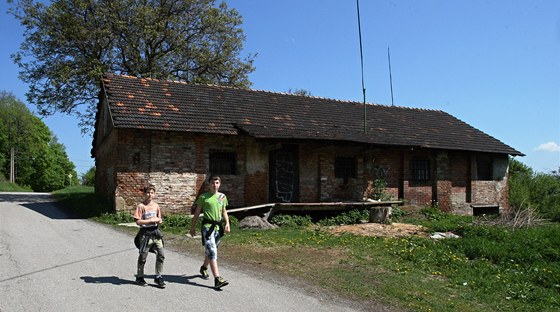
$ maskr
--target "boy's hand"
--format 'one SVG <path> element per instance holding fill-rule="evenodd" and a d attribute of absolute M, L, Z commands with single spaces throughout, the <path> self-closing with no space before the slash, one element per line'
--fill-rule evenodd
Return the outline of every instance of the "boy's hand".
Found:
<path fill-rule="evenodd" d="M 163 221 L 163 219 L 159 217 L 155 216 L 148 219 L 146 220 L 150 223 L 162 223 Z"/>

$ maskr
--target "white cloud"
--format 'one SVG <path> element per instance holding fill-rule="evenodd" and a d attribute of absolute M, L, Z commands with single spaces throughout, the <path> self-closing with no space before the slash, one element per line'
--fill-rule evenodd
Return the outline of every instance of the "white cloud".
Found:
<path fill-rule="evenodd" d="M 554 142 L 551 141 L 551 142 L 544 143 L 540 145 L 535 149 L 536 151 L 555 152 L 560 152 L 560 146 L 558 143 Z"/>

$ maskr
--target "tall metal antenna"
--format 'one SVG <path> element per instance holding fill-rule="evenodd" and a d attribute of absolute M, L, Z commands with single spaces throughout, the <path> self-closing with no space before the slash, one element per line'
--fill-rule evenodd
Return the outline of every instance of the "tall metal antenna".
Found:
<path fill-rule="evenodd" d="M 393 91 L 392 77 L 391 64 L 390 53 L 390 49 L 388 46 L 388 56 L 389 74 L 390 82 L 391 98 L 391 102 L 392 106 L 394 106 Z"/>
<path fill-rule="evenodd" d="M 364 114 L 364 133 L 367 132 L 366 119 L 366 91 L 364 81 L 363 59 L 362 45 L 361 30 L 360 14 L 359 5 L 359 0 L 356 0 L 357 6 L 358 27 L 359 33 L 360 56 L 361 64 L 361 74 L 362 86 L 363 94 Z"/>

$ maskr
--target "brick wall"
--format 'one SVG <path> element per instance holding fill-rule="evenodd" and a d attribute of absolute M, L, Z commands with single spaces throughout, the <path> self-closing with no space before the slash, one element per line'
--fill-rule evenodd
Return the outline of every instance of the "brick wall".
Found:
<path fill-rule="evenodd" d="M 432 192 L 435 174 L 435 160 L 433 156 L 433 151 L 425 150 L 413 150 L 403 155 L 403 192 L 404 198 L 407 204 L 419 206 L 432 206 L 436 203 L 433 202 L 434 197 Z M 410 180 L 410 164 L 411 160 L 419 157 L 424 158 L 429 160 L 432 180 L 424 182 L 414 182 Z"/>
<path fill-rule="evenodd" d="M 502 181 L 472 181 L 473 195 L 472 202 L 479 204 L 496 204 L 506 210 L 510 209 L 509 208 L 508 197 L 508 186 L 506 182 L 507 180 Z"/>
<path fill-rule="evenodd" d="M 244 138 L 244 142 L 246 147 L 246 151 L 244 154 L 242 146 L 240 146 L 238 152 L 245 155 L 246 164 L 241 164 L 240 166 L 245 169 L 243 202 L 245 206 L 252 206 L 262 204 L 268 202 L 268 154 L 263 150 L 261 146 L 254 141 Z"/>
<path fill-rule="evenodd" d="M 321 175 L 319 166 L 320 156 L 315 150 L 317 146 L 313 144 L 300 145 L 300 153 L 299 157 L 300 161 L 300 166 L 299 170 L 300 174 L 300 202 L 319 202 L 321 190 L 320 179 Z"/>
<path fill-rule="evenodd" d="M 237 153 L 236 165 L 238 172 L 245 172 L 245 154 L 241 143 L 223 136 L 194 136 L 190 134 L 174 132 L 134 130 L 119 130 L 118 145 L 115 140 L 106 142 L 116 147 L 114 162 L 116 170 L 116 185 L 114 195 L 115 209 L 121 211 L 133 211 L 137 203 L 143 200 L 142 188 L 146 185 L 151 184 L 156 185 L 157 195 L 156 201 L 160 204 L 164 213 L 187 213 L 199 194 L 206 190 L 204 181 L 209 173 L 209 162 L 208 155 L 210 149 L 231 150 Z M 231 206 L 242 206 L 246 203 L 244 199 L 245 185 L 244 175 L 221 175 L 222 181 L 221 191 L 227 195 Z M 104 175 L 106 164 L 100 167 L 100 178 Z"/>
<path fill-rule="evenodd" d="M 116 178 L 116 190 L 115 194 L 116 210 L 133 211 L 137 203 L 143 200 L 143 187 L 151 183 L 156 186 L 156 200 L 160 205 L 164 213 L 184 213 L 191 209 L 187 204 L 192 202 L 198 193 L 197 181 L 199 176 L 194 169 L 196 164 L 195 145 L 194 141 L 185 134 L 160 131 L 119 130 L 119 139 L 117 147 Z"/>
<path fill-rule="evenodd" d="M 222 191 L 228 196 L 230 207 L 241 207 L 269 203 L 269 152 L 282 144 L 258 141 L 253 138 L 241 136 L 204 135 L 162 131 L 122 130 L 111 132 L 96 148 L 96 191 L 113 201 L 116 210 L 131 211 L 142 198 L 142 187 L 150 183 L 157 187 L 157 200 L 165 213 L 188 213 L 192 204 L 198 195 L 205 190 L 204 182 L 209 172 L 209 149 L 234 151 L 236 155 L 236 175 L 222 175 Z M 372 195 L 375 179 L 384 179 L 387 183 L 386 192 L 394 199 L 403 199 L 408 205 L 431 206 L 435 197 L 439 208 L 447 211 L 464 210 L 471 202 L 482 203 L 497 203 L 507 208 L 507 175 L 503 180 L 489 181 L 477 181 L 472 178 L 473 157 L 470 153 L 390 148 L 371 148 L 355 145 L 340 145 L 310 142 L 298 144 L 299 171 L 299 202 L 360 201 Z M 421 184 L 409 182 L 410 159 L 420 156 L 430 159 L 433 181 Z M 336 156 L 357 157 L 357 177 L 345 180 L 336 178 L 334 172 Z"/>
<path fill-rule="evenodd" d="M 471 188 L 470 183 L 470 178 L 471 174 L 470 167 L 470 158 L 468 154 L 457 152 L 449 152 L 450 172 L 451 189 L 450 202 L 450 211 L 460 214 L 467 214 L 471 212 L 469 203 L 471 199 L 470 192 Z"/>

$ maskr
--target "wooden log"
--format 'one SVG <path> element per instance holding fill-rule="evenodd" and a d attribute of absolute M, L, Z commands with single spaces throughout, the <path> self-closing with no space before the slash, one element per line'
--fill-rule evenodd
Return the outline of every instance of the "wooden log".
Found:
<path fill-rule="evenodd" d="M 392 207 L 390 206 L 382 206 L 380 207 L 371 207 L 370 210 L 369 218 L 369 222 L 373 223 L 377 223 L 388 224 L 392 221 L 390 221 L 392 211 Z"/>

